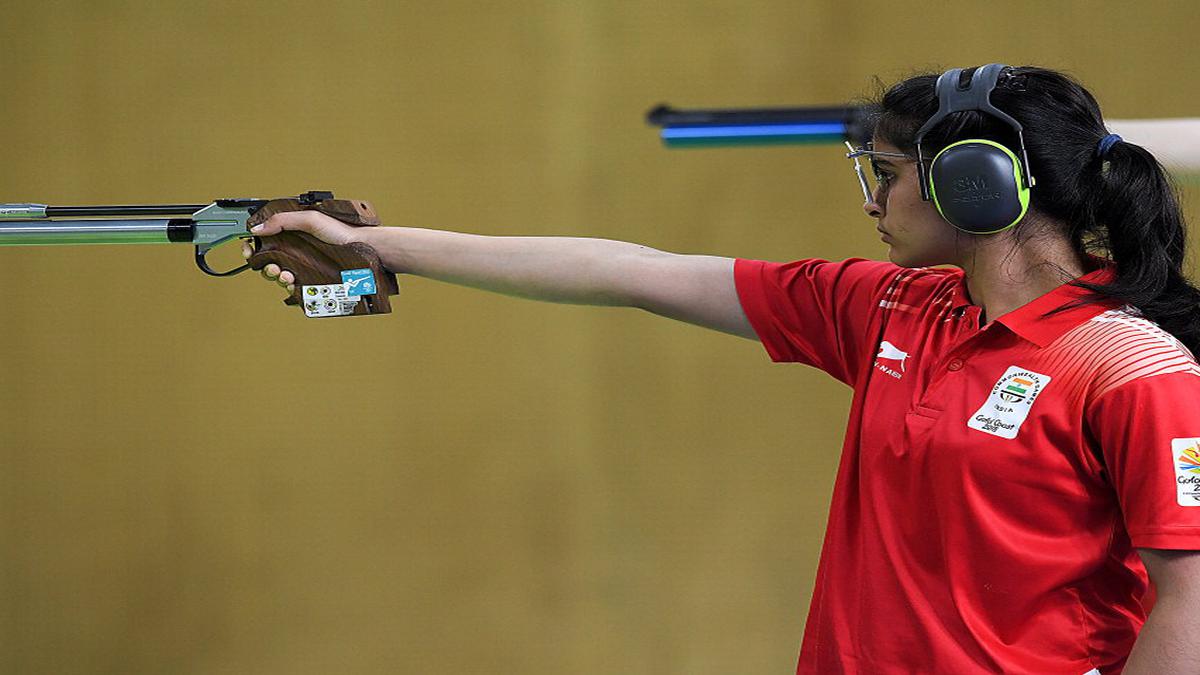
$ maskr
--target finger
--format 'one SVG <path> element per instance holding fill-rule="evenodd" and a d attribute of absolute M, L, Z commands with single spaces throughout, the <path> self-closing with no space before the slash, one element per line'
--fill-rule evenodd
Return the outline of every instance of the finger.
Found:
<path fill-rule="evenodd" d="M 248 242 L 242 242 L 242 255 L 244 259 L 248 260 L 253 253 L 252 249 Z"/>
<path fill-rule="evenodd" d="M 279 281 L 283 283 L 289 284 L 293 284 L 295 280 L 294 274 L 291 271 L 283 270 L 279 276 Z"/>
<path fill-rule="evenodd" d="M 292 211 L 275 214 L 271 216 L 265 221 L 251 228 L 251 232 L 258 236 L 271 236 L 285 230 L 294 230 L 311 232 L 318 221 L 319 212 L 311 211 Z"/>
<path fill-rule="evenodd" d="M 265 277 L 272 280 L 276 279 L 281 272 L 280 268 L 277 264 L 271 263 L 263 268 L 262 272 Z"/>
<path fill-rule="evenodd" d="M 293 293 L 295 290 L 295 285 L 294 283 L 291 283 L 287 284 L 286 288 L 289 293 Z"/>

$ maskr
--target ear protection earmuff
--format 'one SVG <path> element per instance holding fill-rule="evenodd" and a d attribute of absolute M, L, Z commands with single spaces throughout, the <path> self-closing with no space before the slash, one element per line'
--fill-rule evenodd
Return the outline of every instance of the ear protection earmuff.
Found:
<path fill-rule="evenodd" d="M 1000 77 L 1010 67 L 1000 64 L 989 64 L 976 70 L 966 83 L 962 83 L 962 69 L 951 69 L 938 78 L 936 86 L 940 109 L 918 131 L 915 139 L 919 180 L 924 201 L 932 201 L 943 218 L 958 230 L 973 234 L 991 234 L 1010 228 L 1020 221 L 1028 210 L 1030 188 L 1036 183 L 1030 173 L 1021 124 L 991 104 L 990 95 Z M 953 113 L 972 110 L 987 113 L 1005 122 L 1017 132 L 1020 157 L 999 143 L 984 139 L 968 139 L 955 142 L 938 152 L 926 170 L 922 145 L 923 138 L 935 125 Z"/>

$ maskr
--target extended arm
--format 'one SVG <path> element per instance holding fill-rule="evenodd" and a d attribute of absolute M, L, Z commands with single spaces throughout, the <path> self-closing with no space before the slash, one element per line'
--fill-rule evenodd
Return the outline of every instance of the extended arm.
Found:
<path fill-rule="evenodd" d="M 558 237 L 494 237 L 415 228 L 350 228 L 316 212 L 306 211 L 273 215 L 255 235 L 268 236 L 284 229 L 305 231 L 333 244 L 359 240 L 373 247 L 389 270 L 531 299 L 576 304 L 637 307 L 660 315 L 755 340 L 755 335 L 742 310 L 734 285 L 732 259 L 712 256 L 671 254 L 635 244 L 601 239 Z M 276 269 L 266 269 L 267 275 L 288 283 L 290 276 Z"/>

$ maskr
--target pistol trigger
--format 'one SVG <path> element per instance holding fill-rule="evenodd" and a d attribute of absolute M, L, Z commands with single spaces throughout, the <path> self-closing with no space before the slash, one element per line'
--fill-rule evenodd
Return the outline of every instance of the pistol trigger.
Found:
<path fill-rule="evenodd" d="M 225 272 L 218 272 L 212 269 L 208 264 L 205 257 L 209 249 L 197 245 L 195 248 L 195 260 L 200 270 L 207 274 L 220 277 L 231 276 L 237 274 L 250 268 L 249 263 Z"/>

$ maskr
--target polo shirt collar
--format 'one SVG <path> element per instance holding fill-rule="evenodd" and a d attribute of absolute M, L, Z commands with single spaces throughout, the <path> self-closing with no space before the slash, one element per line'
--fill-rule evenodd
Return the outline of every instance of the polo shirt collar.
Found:
<path fill-rule="evenodd" d="M 1045 347 L 1075 326 L 1119 305 L 1116 301 L 1104 301 L 1075 306 L 1048 316 L 1046 313 L 1086 297 L 1090 294 L 1088 290 L 1066 283 L 1024 305 L 1001 316 L 995 320 L 1021 337 L 1041 347 Z M 1115 276 L 1115 271 L 1111 263 L 1105 261 L 1103 266 L 1075 280 L 1095 284 L 1103 284 L 1111 282 Z M 965 278 L 963 289 L 965 296 Z"/>

